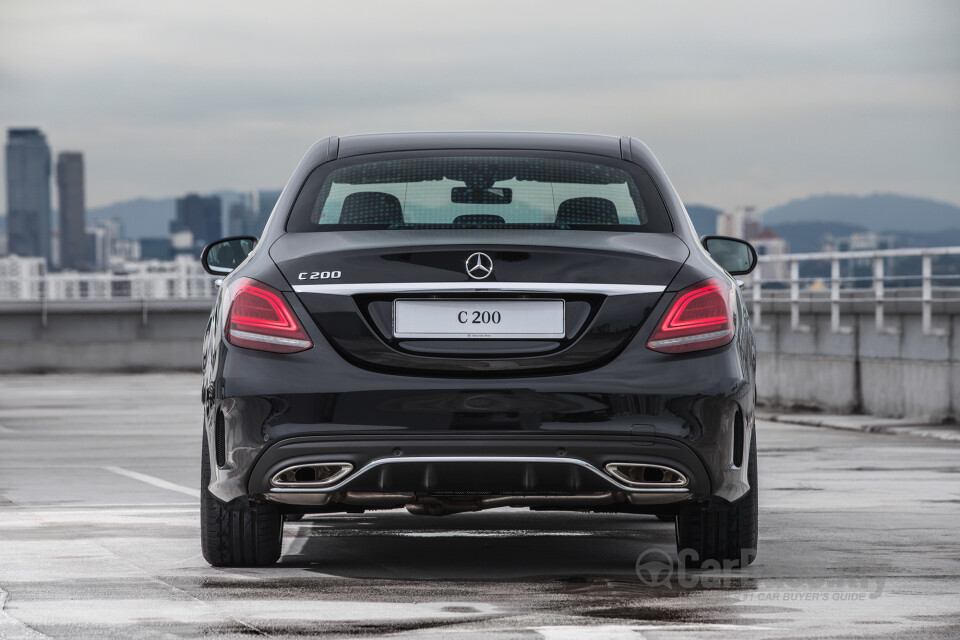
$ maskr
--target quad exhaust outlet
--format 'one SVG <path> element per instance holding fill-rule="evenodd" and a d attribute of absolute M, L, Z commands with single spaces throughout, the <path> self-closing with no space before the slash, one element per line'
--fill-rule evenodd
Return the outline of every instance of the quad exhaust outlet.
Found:
<path fill-rule="evenodd" d="M 689 482 L 687 476 L 675 469 L 661 465 L 638 463 L 610 463 L 605 466 L 606 472 L 623 484 L 633 488 L 677 488 L 686 487 Z"/>
<path fill-rule="evenodd" d="M 273 487 L 283 489 L 314 489 L 327 487 L 335 484 L 349 474 L 353 469 L 353 464 L 346 462 L 324 462 L 288 466 L 275 474 L 270 478 L 270 483 Z"/>

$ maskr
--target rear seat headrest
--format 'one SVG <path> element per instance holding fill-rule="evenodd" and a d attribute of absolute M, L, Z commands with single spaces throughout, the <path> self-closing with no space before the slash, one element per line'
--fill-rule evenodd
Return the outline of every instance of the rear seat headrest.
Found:
<path fill-rule="evenodd" d="M 559 205 L 556 218 L 556 224 L 579 225 L 615 225 L 620 223 L 616 207 L 613 201 L 605 198 L 595 197 L 579 197 L 566 200 Z"/>
<path fill-rule="evenodd" d="M 381 192 L 356 192 L 347 196 L 343 202 L 339 220 L 339 224 L 371 224 L 375 225 L 392 224 L 400 224 L 404 222 L 400 200 L 392 194 Z"/>

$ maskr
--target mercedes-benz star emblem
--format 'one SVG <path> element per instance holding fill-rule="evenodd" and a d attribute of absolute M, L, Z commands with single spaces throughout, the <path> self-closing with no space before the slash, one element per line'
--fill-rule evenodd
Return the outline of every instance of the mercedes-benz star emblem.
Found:
<path fill-rule="evenodd" d="M 475 252 L 466 261 L 466 271 L 470 277 L 478 280 L 487 278 L 493 271 L 493 261 L 487 254 L 480 252 Z"/>

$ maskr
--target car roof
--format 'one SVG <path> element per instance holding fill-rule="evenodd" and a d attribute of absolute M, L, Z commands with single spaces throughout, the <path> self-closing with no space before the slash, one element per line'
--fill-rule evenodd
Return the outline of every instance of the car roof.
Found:
<path fill-rule="evenodd" d="M 588 134 L 522 132 L 432 132 L 428 133 L 397 133 L 354 135 L 339 138 L 338 158 L 342 158 L 383 152 L 454 149 L 493 149 L 536 150 L 585 153 L 621 159 L 621 141 L 618 137 Z"/>

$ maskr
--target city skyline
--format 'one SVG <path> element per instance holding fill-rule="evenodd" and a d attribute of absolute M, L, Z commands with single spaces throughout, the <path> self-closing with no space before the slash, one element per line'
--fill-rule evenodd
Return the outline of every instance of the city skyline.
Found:
<path fill-rule="evenodd" d="M 197 259 L 205 245 L 224 236 L 259 235 L 281 192 L 274 190 L 204 194 L 190 193 L 170 200 L 175 207 L 168 219 L 158 210 L 150 217 L 140 201 L 122 216 L 96 214 L 86 225 L 84 156 L 78 151 L 59 151 L 55 171 L 59 211 L 51 211 L 51 151 L 44 132 L 35 128 L 13 128 L 8 130 L 6 153 L 8 171 L 6 177 L 11 210 L 15 211 L 10 229 L 0 229 L 0 255 L 38 256 L 48 269 L 81 271 L 109 269 L 140 260 L 173 260 L 185 254 Z M 814 197 L 771 210 L 769 215 L 781 218 L 783 237 L 774 225 L 764 226 L 761 213 L 751 206 L 722 210 L 698 205 L 689 207 L 692 222 L 701 233 L 727 235 L 754 241 L 759 254 L 788 253 L 796 240 L 808 251 L 833 250 L 837 247 L 890 248 L 899 244 L 929 246 L 957 242 L 949 239 L 960 234 L 960 208 L 927 200 L 890 196 L 868 197 L 872 224 L 892 225 L 872 230 L 859 225 L 863 202 L 852 202 L 848 196 L 843 210 L 837 210 L 837 199 L 820 199 L 818 211 L 796 210 L 796 205 L 810 205 L 819 199 Z M 163 224 L 163 231 L 147 231 L 142 225 L 149 220 Z M 53 219 L 59 219 L 58 229 L 51 231 Z M 784 219 L 784 210 L 793 206 L 794 211 Z M 129 235 L 125 232 L 127 223 L 136 229 Z M 907 210 L 910 214 L 908 225 L 903 227 Z"/>
<path fill-rule="evenodd" d="M 95 207 L 140 196 L 150 198 L 232 189 L 242 191 L 285 183 L 298 159 L 321 136 L 396 130 L 565 130 L 636 136 L 648 143 L 662 160 L 684 200 L 726 209 L 752 203 L 761 210 L 812 194 L 893 192 L 960 204 L 960 5 L 944 1 L 876 1 L 771 3 L 747 0 L 719 5 L 699 3 L 599 2 L 585 9 L 578 3 L 486 3 L 481 7 L 418 2 L 331 6 L 296 2 L 279 9 L 251 3 L 169 3 L 147 6 L 108 1 L 33 4 L 0 0 L 0 76 L 4 83 L 0 122 L 4 127 L 39 125 L 60 147 L 84 149 L 88 182 L 87 205 Z"/>
<path fill-rule="evenodd" d="M 223 236 L 224 215 L 231 229 L 241 229 L 235 235 L 256 235 L 260 233 L 280 191 L 264 190 L 242 194 L 232 193 L 204 195 L 189 193 L 175 199 L 175 214 L 163 224 L 163 233 L 144 234 L 139 226 L 133 236 L 127 236 L 123 217 L 96 215 L 88 222 L 85 199 L 86 187 L 84 154 L 79 151 L 59 151 L 55 163 L 48 139 L 40 128 L 8 128 L 4 154 L 9 216 L 0 219 L 0 255 L 39 261 L 44 270 L 86 271 L 108 269 L 131 260 L 172 260 L 182 253 L 197 258 L 205 245 Z M 138 210 L 135 218 L 127 218 L 127 222 L 140 224 L 148 211 Z M 57 208 L 51 206 L 54 192 L 57 197 Z"/>

